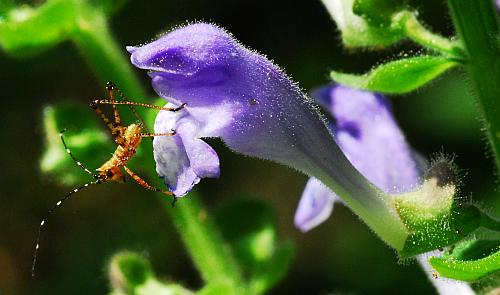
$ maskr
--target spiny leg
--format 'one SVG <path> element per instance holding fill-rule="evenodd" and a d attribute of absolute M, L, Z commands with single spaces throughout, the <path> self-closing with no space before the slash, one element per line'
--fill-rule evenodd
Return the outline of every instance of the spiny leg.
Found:
<path fill-rule="evenodd" d="M 106 85 L 106 90 L 108 91 L 108 95 L 110 99 L 110 101 L 115 101 L 114 94 L 114 90 L 117 89 L 115 84 L 112 82 L 107 82 Z M 121 120 L 121 118 L 117 109 L 116 104 L 113 104 L 112 106 L 114 114 L 115 124 L 115 126 L 122 127 Z"/>
<path fill-rule="evenodd" d="M 153 186 L 149 184 L 135 173 L 136 172 L 131 171 L 128 167 L 124 166 L 123 167 L 125 170 L 133 179 L 135 181 L 142 187 L 148 190 L 154 191 L 156 192 L 160 192 L 166 195 L 171 196 L 174 198 L 173 203 L 172 201 L 172 205 L 173 207 L 175 203 L 177 199 L 177 198 L 172 192 L 168 191 L 164 191 Z"/>
<path fill-rule="evenodd" d="M 67 153 L 81 169 L 92 176 L 97 179 L 98 175 L 92 172 L 87 168 L 79 161 L 77 160 L 68 147 L 64 139 L 63 133 L 67 131 L 67 129 L 63 129 L 60 133 L 60 137 L 65 149 Z"/>
<path fill-rule="evenodd" d="M 115 126 L 107 117 L 102 110 L 98 107 L 96 102 L 100 100 L 94 100 L 94 101 L 90 103 L 90 107 L 93 109 L 106 125 L 111 132 L 113 137 L 115 141 L 118 145 L 123 145 L 125 141 L 123 137 L 123 127 L 119 126 Z"/>
<path fill-rule="evenodd" d="M 148 133 L 147 128 L 144 123 L 144 121 L 141 116 L 140 116 L 136 110 L 133 105 L 128 105 L 129 108 L 132 112 L 139 122 L 141 122 L 144 127 L 143 127 Z M 129 101 L 122 91 L 117 86 L 113 84 L 114 88 L 114 89 L 119 95 L 122 101 Z M 113 107 L 116 108 L 116 104 L 114 104 Z M 111 83 L 113 82 L 109 82 L 107 83 Z"/>
<path fill-rule="evenodd" d="M 33 278 L 35 275 L 35 270 L 38 254 L 41 234 L 47 220 L 55 210 L 57 208 L 60 206 L 74 194 L 79 191 L 91 185 L 97 184 L 101 183 L 101 181 L 97 179 L 97 180 L 87 183 L 83 185 L 78 188 L 76 188 L 70 192 L 63 198 L 58 201 L 47 213 L 40 223 L 38 230 L 33 258 L 31 273 Z"/>

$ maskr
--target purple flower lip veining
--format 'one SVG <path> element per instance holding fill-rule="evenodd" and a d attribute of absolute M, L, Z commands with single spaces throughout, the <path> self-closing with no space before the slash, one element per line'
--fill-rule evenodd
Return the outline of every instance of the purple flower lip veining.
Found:
<path fill-rule="evenodd" d="M 294 168 L 316 178 L 333 190 L 377 233 L 388 243 L 397 249 L 402 247 L 407 234 L 404 226 L 392 207 L 386 195 L 363 177 L 351 164 L 337 144 L 325 122 L 312 102 L 285 73 L 265 57 L 243 46 L 224 30 L 214 25 L 199 23 L 177 29 L 144 46 L 127 48 L 131 54 L 131 61 L 136 66 L 149 71 L 153 87 L 158 94 L 176 106 L 186 103 L 186 107 L 179 112 L 160 112 L 156 118 L 155 132 L 175 129 L 178 135 L 171 137 L 158 137 L 154 139 L 154 154 L 159 174 L 177 197 L 188 193 L 202 177 L 219 177 L 219 159 L 215 151 L 202 138 L 219 137 L 235 152 L 277 162 Z"/>

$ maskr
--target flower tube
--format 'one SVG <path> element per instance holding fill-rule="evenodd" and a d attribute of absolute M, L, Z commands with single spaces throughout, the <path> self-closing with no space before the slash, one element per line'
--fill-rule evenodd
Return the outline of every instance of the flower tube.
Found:
<path fill-rule="evenodd" d="M 421 181 L 422 166 L 427 166 L 422 163 L 418 166 L 418 157 L 412 152 L 394 118 L 386 99 L 381 95 L 336 85 L 319 88 L 311 94 L 325 110 L 332 115 L 336 123 L 331 125 L 331 130 L 335 133 L 338 143 L 348 158 L 359 171 L 380 188 L 389 193 L 400 193 L 417 189 Z M 330 216 L 335 202 L 342 201 L 337 195 L 315 178 L 310 178 L 305 188 L 295 215 L 295 224 L 301 231 L 306 232 L 323 222 Z M 448 279 L 434 278 L 433 270 L 428 261 L 429 256 L 441 256 L 438 251 L 417 255 L 417 260 L 435 287 L 441 295 L 461 294 L 465 295 L 474 294 L 470 286 L 465 283 Z"/>
<path fill-rule="evenodd" d="M 175 106 L 186 105 L 179 113 L 159 112 L 155 124 L 155 132 L 163 132 L 173 129 L 179 134 L 173 137 L 159 137 L 154 139 L 154 150 L 158 173 L 177 196 L 185 195 L 202 177 L 215 177 L 219 175 L 219 161 L 215 151 L 204 142 L 201 138 L 220 137 L 234 151 L 242 154 L 275 161 L 294 168 L 318 179 L 339 195 L 349 207 L 367 223 L 383 240 L 396 249 L 401 249 L 407 237 L 406 228 L 392 206 L 390 197 L 373 185 L 354 168 L 336 143 L 329 129 L 311 101 L 287 75 L 265 57 L 244 47 L 225 31 L 213 25 L 198 23 L 177 29 L 146 45 L 139 47 L 128 47 L 133 65 L 149 71 L 153 86 L 157 93 Z"/>
<path fill-rule="evenodd" d="M 417 168 L 410 149 L 403 135 L 393 117 L 387 101 L 383 96 L 342 86 L 326 86 L 316 90 L 312 95 L 335 119 L 336 125 L 330 125 L 338 143 L 349 160 L 368 180 L 387 193 L 399 193 L 414 190 L 419 186 L 420 181 L 419 177 L 420 173 Z M 298 207 L 295 217 L 295 224 L 303 232 L 307 231 L 324 221 L 330 215 L 335 201 L 340 199 L 332 191 L 316 179 L 311 178 L 307 184 Z"/>

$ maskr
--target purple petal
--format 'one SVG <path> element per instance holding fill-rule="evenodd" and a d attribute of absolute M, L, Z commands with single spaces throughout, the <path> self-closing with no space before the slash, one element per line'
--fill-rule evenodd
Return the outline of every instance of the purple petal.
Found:
<path fill-rule="evenodd" d="M 353 89 L 342 86 L 330 86 L 321 88 L 313 92 L 319 103 L 327 109 L 336 120 L 335 129 L 336 139 L 342 150 L 354 166 L 369 180 L 384 191 L 393 193 L 411 190 L 419 183 L 419 172 L 409 147 L 392 114 L 385 98 L 369 92 Z M 316 186 L 317 192 L 313 192 L 308 184 L 303 193 L 296 215 L 307 216 L 312 220 L 322 220 L 326 219 L 323 212 L 312 206 L 308 208 L 305 204 L 313 204 L 304 200 L 310 200 L 312 195 L 320 195 L 324 193 L 322 187 Z M 296 225 L 304 231 L 301 223 Z M 315 219 L 314 214 L 320 214 L 319 218 Z M 331 199 L 335 199 L 335 195 L 332 193 Z"/>
<path fill-rule="evenodd" d="M 180 28 L 168 33 L 155 41 L 140 47 L 126 47 L 132 55 L 131 60 L 134 65 L 140 68 L 157 71 L 173 75 L 186 76 L 194 75 L 199 71 L 212 66 L 219 66 L 225 63 L 232 58 L 232 54 L 237 52 L 237 47 L 239 47 L 229 35 L 219 28 L 208 24 L 199 23 Z"/>
<path fill-rule="evenodd" d="M 161 111 L 156 118 L 155 127 L 155 132 L 162 133 L 168 132 L 175 129 L 177 133 L 175 136 L 163 136 L 154 138 L 154 155 L 157 166 L 157 172 L 165 181 L 170 190 L 178 197 L 183 196 L 189 192 L 195 184 L 199 182 L 202 177 L 219 177 L 219 160 L 217 155 L 213 149 L 207 144 L 201 140 L 196 138 L 203 129 L 199 128 L 199 123 L 192 117 L 187 108 L 177 112 Z M 173 107 L 170 103 L 166 107 Z"/>
<path fill-rule="evenodd" d="M 169 137 L 162 136 L 160 137 L 155 137 L 153 142 L 154 150 L 154 156 L 156 163 L 156 168 L 158 175 L 164 179 L 170 191 L 176 196 L 180 197 L 188 193 L 192 188 L 196 184 L 200 181 L 200 177 L 198 177 L 190 165 L 182 140 L 179 136 Z"/>
<path fill-rule="evenodd" d="M 206 137 L 220 137 L 234 151 L 247 155 L 279 162 L 315 177 L 333 189 L 338 189 L 339 196 L 366 222 L 390 244 L 397 248 L 402 247 L 406 233 L 399 217 L 393 214 L 393 210 L 383 198 L 383 194 L 365 179 L 352 165 L 339 148 L 325 122 L 310 99 L 301 92 L 298 86 L 275 65 L 265 57 L 244 47 L 225 31 L 215 26 L 207 24 L 192 24 L 169 33 L 154 42 L 137 48 L 130 47 L 132 63 L 138 67 L 149 70 L 153 86 L 158 94 L 177 106 L 186 103 L 187 107 L 179 112 L 186 114 L 186 118 L 178 117 L 174 127 L 182 127 L 181 121 L 189 119 L 195 126 L 196 134 L 192 135 L 180 131 L 175 148 L 185 153 L 177 152 L 181 159 L 168 159 L 177 164 L 172 168 L 162 167 L 169 164 L 162 153 L 172 154 L 166 146 L 155 145 L 155 157 L 164 161 L 156 165 L 169 184 L 180 183 L 180 176 L 188 175 L 182 183 L 183 193 L 189 190 L 199 177 L 216 175 L 214 167 L 218 165 L 214 151 L 194 140 Z M 156 122 L 155 131 L 160 132 L 170 126 Z M 202 166 L 201 161 L 208 159 L 208 167 Z"/>
<path fill-rule="evenodd" d="M 374 184 L 386 192 L 396 193 L 413 190 L 419 181 L 419 172 L 417 168 L 410 149 L 392 114 L 387 101 L 383 96 L 363 91 L 340 86 L 332 88 L 331 95 L 331 106 L 330 110 L 337 121 L 336 126 L 337 130 L 336 135 L 340 146 L 353 165 Z"/>
<path fill-rule="evenodd" d="M 337 161 L 343 166 L 350 166 L 333 139 L 330 132 L 310 101 L 290 79 L 276 66 L 264 57 L 242 46 L 223 30 L 215 26 L 207 24 L 194 24 L 176 30 L 149 44 L 139 47 L 129 47 L 132 63 L 138 67 L 150 70 L 153 86 L 159 95 L 167 99 L 176 106 L 186 102 L 194 121 L 199 123 L 200 132 L 197 137 L 221 137 L 230 148 L 240 153 L 281 162 L 312 175 L 316 174 L 323 178 L 330 173 L 324 170 L 333 170 L 337 174 L 342 174 L 334 165 Z M 357 181 L 343 175 L 344 180 L 350 184 Z M 213 159 L 214 151 L 206 149 L 205 153 Z M 198 171 L 213 175 L 213 171 Z M 165 128 L 158 125 L 157 132 Z M 325 163 L 331 163 L 328 168 Z M 183 138 L 184 146 L 187 141 Z"/>
<path fill-rule="evenodd" d="M 186 121 L 181 124 L 179 124 L 176 130 L 181 137 L 191 166 L 196 175 L 201 178 L 218 178 L 220 173 L 219 164 L 219 160 L 215 151 L 206 143 L 202 140 L 196 138 L 199 129 L 193 120 Z"/>
<path fill-rule="evenodd" d="M 310 178 L 305 188 L 297 209 L 294 220 L 295 225 L 303 232 L 306 232 L 320 224 L 329 217 L 333 209 L 334 203 L 338 197 L 328 188 L 321 182 L 315 178 Z"/>

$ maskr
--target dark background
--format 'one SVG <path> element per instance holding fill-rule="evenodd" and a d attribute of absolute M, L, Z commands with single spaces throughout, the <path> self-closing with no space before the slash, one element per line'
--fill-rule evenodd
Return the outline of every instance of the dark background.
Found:
<path fill-rule="evenodd" d="M 72 44 L 65 43 L 35 57 L 27 59 L 12 59 L 0 53 L 1 128 L 0 249 L 0 294 L 101 294 L 109 291 L 105 268 L 108 260 L 117 250 L 129 249 L 147 253 L 159 277 L 176 280 L 192 288 L 200 287 L 200 280 L 157 198 L 133 184 L 110 184 L 88 189 L 66 205 L 51 219 L 43 238 L 44 251 L 39 258 L 38 275 L 33 279 L 29 276 L 36 231 L 41 218 L 53 204 L 71 188 L 62 186 L 39 171 L 39 160 L 43 150 L 42 113 L 44 106 L 68 100 L 88 101 L 103 94 L 102 87 Z M 198 186 L 202 197 L 210 210 L 235 197 L 246 196 L 263 200 L 278 212 L 280 236 L 295 240 L 297 254 L 288 276 L 273 290 L 272 294 L 389 294 L 432 294 L 434 290 L 417 264 L 410 262 L 401 263 L 393 251 L 385 245 L 345 207 L 337 205 L 332 218 L 308 234 L 301 234 L 293 225 L 294 211 L 307 178 L 291 169 L 272 163 L 235 155 L 217 141 L 213 143 L 221 159 L 221 178 L 217 180 L 203 180 Z M 394 58 L 400 51 L 417 52 L 417 48 L 408 43 L 381 52 L 363 51 L 350 52 L 342 48 L 335 26 L 320 1 L 194 1 L 173 0 L 169 1 L 129 1 L 111 20 L 112 30 L 123 47 L 147 42 L 163 31 L 187 21 L 210 21 L 227 28 L 244 44 L 265 54 L 286 70 L 306 90 L 327 83 L 329 69 L 362 72 L 383 61 Z M 463 183 L 462 193 L 494 210 L 494 165 L 488 160 L 485 136 L 481 132 L 476 109 L 464 73 L 452 72 L 415 94 L 392 98 L 395 114 L 411 145 L 424 156 L 430 157 L 437 152 L 457 155 L 456 163 L 468 173 Z M 421 17 L 432 29 L 448 36 L 452 34 L 451 24 L 444 1 L 412 1 L 421 13 Z M 145 72 L 137 71 L 137 75 L 150 87 Z"/>

